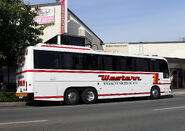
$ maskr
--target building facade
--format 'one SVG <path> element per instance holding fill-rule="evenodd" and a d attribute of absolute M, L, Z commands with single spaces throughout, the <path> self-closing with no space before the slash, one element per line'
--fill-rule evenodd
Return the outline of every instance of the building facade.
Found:
<path fill-rule="evenodd" d="M 67 0 L 63 0 L 62 2 L 43 4 L 37 5 L 33 5 L 32 8 L 39 7 L 38 15 L 36 19 L 35 20 L 40 24 L 51 24 L 45 29 L 44 30 L 44 35 L 40 36 L 43 40 L 44 43 L 51 44 L 62 44 L 69 45 L 86 46 L 90 47 L 95 50 L 103 50 L 103 41 L 81 20 L 69 9 L 67 7 Z M 65 3 L 65 8 L 67 8 L 65 13 L 62 13 L 62 8 Z M 64 29 L 62 28 L 67 28 L 63 32 Z M 50 13 L 52 15 L 47 15 Z"/>
<path fill-rule="evenodd" d="M 103 41 L 85 24 L 69 9 L 67 7 L 67 0 L 62 0 L 61 2 L 51 3 L 44 4 L 34 5 L 31 6 L 33 10 L 38 7 L 39 9 L 37 13 L 37 15 L 34 19 L 37 23 L 43 25 L 47 25 L 43 32 L 44 34 L 41 36 L 39 36 L 43 39 L 43 43 L 50 44 L 61 44 L 68 45 L 83 46 L 87 46 L 95 50 L 103 50 Z M 6 83 L 5 84 L 7 88 L 7 91 L 15 91 L 16 89 L 16 69 L 11 67 L 8 67 L 0 65 L 0 82 Z"/>
<path fill-rule="evenodd" d="M 164 57 L 168 60 L 169 64 L 169 66 L 172 78 L 172 88 L 185 88 L 185 46 L 185 41 L 170 41 L 166 42 L 146 42 L 122 43 L 108 43 L 104 45 L 104 50 L 108 52 L 112 52 L 128 54 L 135 55 L 155 55 Z"/>

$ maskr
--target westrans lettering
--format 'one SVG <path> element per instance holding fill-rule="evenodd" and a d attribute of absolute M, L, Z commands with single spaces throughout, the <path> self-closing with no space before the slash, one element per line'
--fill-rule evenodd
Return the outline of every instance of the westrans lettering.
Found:
<path fill-rule="evenodd" d="M 125 81 L 123 80 L 128 81 L 139 81 L 143 80 L 139 77 L 131 76 L 123 76 L 125 75 L 120 76 L 116 76 L 104 75 L 100 75 L 97 77 L 101 77 L 101 80 L 105 81 L 109 81 L 107 80 L 111 81 L 115 80 L 113 81 L 117 80 L 118 81 L 122 80 Z"/>

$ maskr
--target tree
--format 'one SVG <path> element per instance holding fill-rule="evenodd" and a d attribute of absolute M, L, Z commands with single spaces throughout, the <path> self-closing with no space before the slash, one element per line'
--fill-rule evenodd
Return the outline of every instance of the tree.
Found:
<path fill-rule="evenodd" d="M 39 25 L 33 20 L 34 18 L 37 14 L 37 9 L 33 10 L 30 5 L 26 5 L 22 0 L 0 0 L 0 65 L 11 66 L 16 64 L 17 58 L 20 54 L 22 49 L 28 46 L 34 45 L 43 41 L 38 37 L 43 34 L 43 31 L 44 27 Z"/>

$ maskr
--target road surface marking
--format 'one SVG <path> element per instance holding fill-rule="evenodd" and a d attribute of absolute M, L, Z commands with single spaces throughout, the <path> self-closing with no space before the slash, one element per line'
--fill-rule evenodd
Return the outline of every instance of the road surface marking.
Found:
<path fill-rule="evenodd" d="M 158 111 L 169 110 L 177 109 L 181 109 L 185 108 L 185 106 L 177 106 L 179 107 L 174 107 L 164 108 L 158 109 L 154 109 L 154 111 Z"/>
<path fill-rule="evenodd" d="M 20 124 L 33 123 L 43 122 L 47 122 L 49 120 L 36 120 L 32 121 L 26 121 L 14 122 L 0 123 L 0 125 L 7 125 L 16 124 Z"/>

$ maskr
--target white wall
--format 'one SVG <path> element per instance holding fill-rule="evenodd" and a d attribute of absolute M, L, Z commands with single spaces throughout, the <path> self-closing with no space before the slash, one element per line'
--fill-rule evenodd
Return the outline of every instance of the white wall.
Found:
<path fill-rule="evenodd" d="M 90 30 L 77 18 L 75 17 L 77 16 L 73 15 L 73 13 L 68 10 L 68 33 L 66 34 L 73 36 L 77 36 L 86 38 L 88 41 L 92 43 L 92 48 L 96 50 L 99 49 L 97 50 L 101 50 L 103 49 L 101 44 L 101 40 Z"/>
<path fill-rule="evenodd" d="M 68 30 L 67 35 L 80 37 L 84 37 L 85 38 L 92 43 L 92 48 L 96 50 L 102 50 L 102 41 L 98 38 L 96 34 L 95 34 L 76 17 L 69 9 L 68 11 L 67 22 L 68 26 Z M 55 36 L 60 34 L 61 32 L 61 4 L 45 5 L 45 4 L 43 5 L 38 5 L 41 7 L 53 7 L 55 10 L 55 20 L 53 25 L 49 26 L 48 27 L 44 29 L 44 35 L 40 36 L 43 40 L 43 42 L 45 42 L 49 40 Z"/>
<path fill-rule="evenodd" d="M 155 43 L 149 44 L 143 43 L 145 44 L 140 43 L 142 44 L 129 44 L 129 48 L 128 50 L 129 54 L 135 54 L 152 55 L 156 55 L 166 57 L 174 58 L 178 58 L 185 59 L 185 43 Z"/>
<path fill-rule="evenodd" d="M 54 6 L 50 6 L 52 7 L 54 7 L 55 11 L 55 21 L 53 25 L 49 26 L 46 28 L 45 28 L 43 33 L 45 34 L 41 36 L 40 36 L 43 40 L 43 42 L 45 42 L 57 35 L 60 34 L 61 30 L 61 5 L 54 5 Z M 47 6 L 49 7 L 51 7 L 49 6 Z"/>
<path fill-rule="evenodd" d="M 105 52 L 121 53 L 128 54 L 129 53 L 128 50 L 128 43 L 120 43 L 118 44 L 114 43 L 116 44 L 107 44 L 103 45 L 103 48 Z"/>
<path fill-rule="evenodd" d="M 173 42 L 175 43 L 169 42 L 164 42 L 162 43 L 154 42 L 152 43 L 115 43 L 105 44 L 104 47 L 104 51 L 108 52 L 112 52 L 128 54 L 133 55 L 156 55 L 169 58 L 176 58 L 181 59 L 185 61 L 185 43 L 181 42 Z M 169 63 L 169 67 L 172 68 L 181 68 L 185 69 L 185 65 L 184 63 L 180 63 L 176 62 L 178 63 Z"/>

